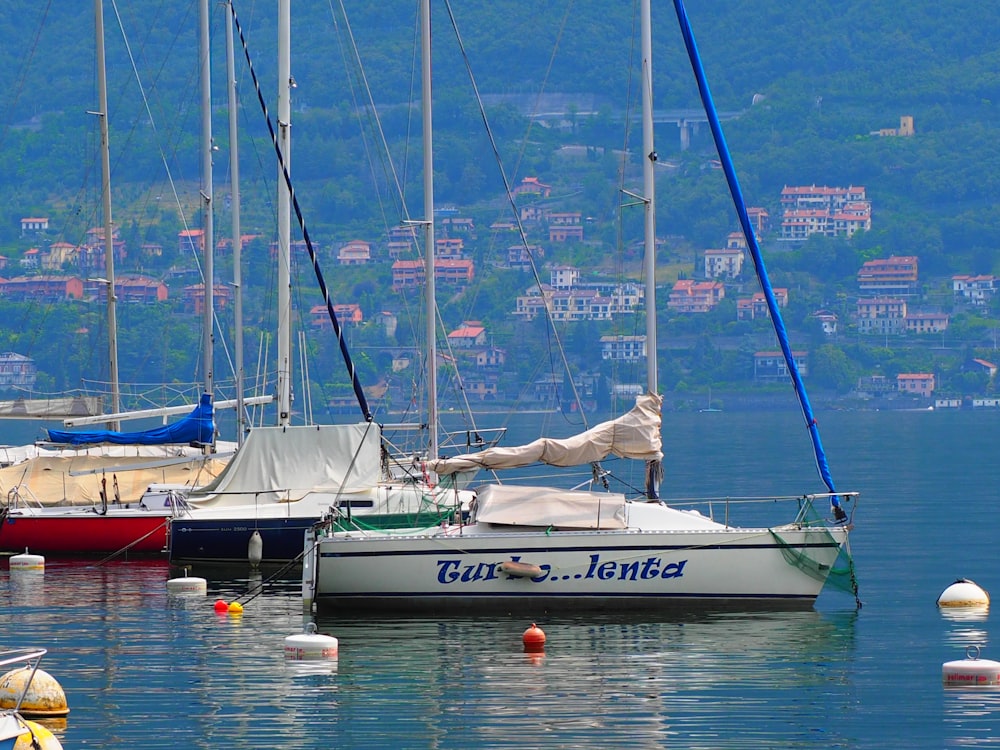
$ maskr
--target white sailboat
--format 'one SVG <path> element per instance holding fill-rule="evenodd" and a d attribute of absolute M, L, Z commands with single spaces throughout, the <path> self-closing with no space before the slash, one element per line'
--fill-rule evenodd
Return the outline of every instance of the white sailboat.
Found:
<path fill-rule="evenodd" d="M 650 2 L 642 0 L 642 58 L 645 250 L 648 356 L 647 389 L 630 413 L 566 440 L 540 439 L 519 448 L 489 449 L 478 454 L 430 462 L 428 467 L 442 476 L 475 467 L 501 470 L 540 462 L 557 466 L 583 465 L 613 455 L 646 461 L 646 496 L 633 501 L 618 493 L 495 484 L 478 488 L 469 522 L 390 531 L 338 530 L 333 525 L 310 530 L 304 542 L 302 593 L 306 608 L 385 609 L 393 612 L 467 610 L 478 608 L 531 609 L 568 606 L 651 608 L 682 605 L 809 607 L 823 588 L 848 538 L 850 527 L 841 504 L 855 498 L 854 493 L 826 492 L 795 497 L 799 510 L 785 523 L 775 526 L 736 527 L 727 522 L 738 503 L 721 498 L 705 504 L 726 513 L 720 521 L 711 513 L 673 507 L 657 499 L 661 454 L 661 397 L 657 394 L 654 266 L 655 243 Z M 815 505 L 831 505 L 836 518 L 827 522 Z"/>

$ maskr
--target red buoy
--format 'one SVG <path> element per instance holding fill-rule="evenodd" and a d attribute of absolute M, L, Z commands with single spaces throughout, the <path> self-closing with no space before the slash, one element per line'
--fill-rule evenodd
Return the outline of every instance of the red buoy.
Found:
<path fill-rule="evenodd" d="M 229 606 L 224 600 L 220 599 L 215 602 L 214 606 L 214 610 L 217 612 L 224 613 L 228 612 Z"/>
<path fill-rule="evenodd" d="M 531 652 L 543 651 L 546 638 L 544 632 L 533 623 L 532 626 L 525 631 L 522 638 L 525 650 Z"/>

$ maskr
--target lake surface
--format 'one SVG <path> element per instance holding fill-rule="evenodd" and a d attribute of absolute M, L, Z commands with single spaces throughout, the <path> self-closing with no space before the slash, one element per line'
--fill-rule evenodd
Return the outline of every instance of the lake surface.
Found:
<path fill-rule="evenodd" d="M 997 491 L 1000 486 L 1000 410 L 925 412 L 820 412 L 820 428 L 838 490 L 862 492 L 851 540 L 863 607 L 857 610 L 853 596 L 827 588 L 813 610 L 787 613 L 671 613 L 650 618 L 631 613 L 548 617 L 538 622 L 548 636 L 544 654 L 525 654 L 520 637 L 531 623 L 520 617 L 398 618 L 322 617 L 318 629 L 340 639 L 338 661 L 301 667 L 284 663 L 282 642 L 305 627 L 297 580 L 252 577 L 248 571 L 194 571 L 209 580 L 208 597 L 168 597 L 165 583 L 171 573 L 165 561 L 94 563 L 48 560 L 43 575 L 0 573 L 0 640 L 5 647 L 48 647 L 42 666 L 64 687 L 72 713 L 53 729 L 66 747 L 392 748 L 815 748 L 980 747 L 1000 745 L 1000 691 L 942 688 L 941 664 L 964 657 L 967 644 L 980 645 L 983 657 L 1000 661 L 1000 643 L 992 639 L 997 614 L 962 620 L 938 610 L 935 599 L 956 577 L 970 577 L 990 593 L 1000 592 Z M 803 419 L 796 413 L 735 413 L 665 414 L 663 497 L 821 492 Z M 216 598 L 244 603 L 243 616 L 214 613 Z"/>

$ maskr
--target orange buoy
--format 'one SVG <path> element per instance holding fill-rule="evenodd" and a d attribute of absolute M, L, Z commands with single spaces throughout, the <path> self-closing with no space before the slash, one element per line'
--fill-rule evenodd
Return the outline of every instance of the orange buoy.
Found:
<path fill-rule="evenodd" d="M 545 633 L 533 623 L 531 627 L 526 630 L 523 635 L 522 640 L 526 651 L 533 651 L 535 652 L 543 650 L 546 638 Z"/>
<path fill-rule="evenodd" d="M 229 608 L 228 603 L 221 599 L 220 599 L 215 602 L 214 606 L 214 610 L 220 613 L 224 613 L 228 612 Z"/>

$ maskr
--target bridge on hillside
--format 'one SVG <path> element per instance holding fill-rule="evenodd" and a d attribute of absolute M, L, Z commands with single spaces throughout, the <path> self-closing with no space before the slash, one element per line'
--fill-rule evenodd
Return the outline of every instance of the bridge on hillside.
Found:
<path fill-rule="evenodd" d="M 494 106 L 504 104 L 514 107 L 520 114 L 546 127 L 568 129 L 583 120 L 612 111 L 612 119 L 621 123 L 624 119 L 624 113 L 611 109 L 610 103 L 595 95 L 577 94 L 548 94 L 540 96 L 529 94 L 488 94 L 482 97 L 485 104 Z M 708 125 L 708 118 L 702 109 L 654 109 L 653 118 L 654 124 L 674 124 L 678 127 L 681 151 L 689 148 L 692 133 L 696 134 L 702 124 Z M 735 119 L 743 114 L 744 110 L 719 112 L 720 121 Z M 641 120 L 641 113 L 637 110 L 629 115 L 629 124 L 638 124 Z"/>

